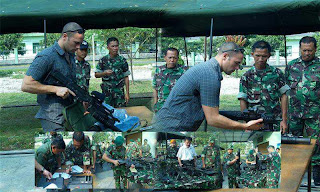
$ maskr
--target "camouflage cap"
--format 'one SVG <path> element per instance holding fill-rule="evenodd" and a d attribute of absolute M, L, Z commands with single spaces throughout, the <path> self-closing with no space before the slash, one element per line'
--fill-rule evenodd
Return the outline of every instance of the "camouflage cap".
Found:
<path fill-rule="evenodd" d="M 139 138 L 138 137 L 137 142 L 141 142 L 141 139 Z"/>
<path fill-rule="evenodd" d="M 88 49 L 89 45 L 88 45 L 87 41 L 83 40 L 83 41 L 80 45 L 80 49 L 83 50 L 84 49 Z"/>
<path fill-rule="evenodd" d="M 232 149 L 233 151 L 233 146 L 234 145 L 230 144 L 228 145 L 228 149 Z"/>
<path fill-rule="evenodd" d="M 117 136 L 114 142 L 116 146 L 122 146 L 124 142 L 124 138 L 122 136 L 118 136 L 118 138 Z"/>
<path fill-rule="evenodd" d="M 250 155 L 253 155 L 254 153 L 254 149 L 250 149 L 249 152 Z"/>

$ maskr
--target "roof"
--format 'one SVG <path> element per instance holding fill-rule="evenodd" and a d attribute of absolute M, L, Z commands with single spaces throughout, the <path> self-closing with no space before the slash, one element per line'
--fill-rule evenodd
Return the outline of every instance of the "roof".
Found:
<path fill-rule="evenodd" d="M 130 1 L 124 0 L 111 1 L 89 0 L 72 0 L 66 1 L 62 0 L 48 1 L 34 0 L 24 1 L 20 0 L 14 1 L 6 0 L 2 0 L 0 10 L 0 33 L 12 33 L 43 32 L 43 20 L 46 19 L 47 25 L 47 32 L 61 32 L 63 25 L 71 21 L 77 22 L 86 29 L 120 28 L 124 27 L 163 28 L 163 36 L 209 36 L 211 18 L 214 19 L 213 35 L 242 34 L 290 34 L 315 31 L 320 29 L 319 13 L 320 7 L 320 0 L 273 0 L 201 0 L 194 1 L 178 0 L 134 0 Z"/>

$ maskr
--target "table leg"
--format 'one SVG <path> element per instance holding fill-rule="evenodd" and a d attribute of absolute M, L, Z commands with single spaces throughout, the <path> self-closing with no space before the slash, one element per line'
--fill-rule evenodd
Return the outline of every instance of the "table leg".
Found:
<path fill-rule="evenodd" d="M 311 174 L 312 168 L 311 170 L 312 165 L 311 167 L 311 162 L 309 162 L 308 169 L 308 192 L 311 192 Z"/>

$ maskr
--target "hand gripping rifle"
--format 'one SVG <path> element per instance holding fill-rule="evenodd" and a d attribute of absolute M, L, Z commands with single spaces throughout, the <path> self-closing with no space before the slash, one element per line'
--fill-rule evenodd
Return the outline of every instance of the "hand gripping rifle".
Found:
<path fill-rule="evenodd" d="M 247 122 L 251 120 L 256 120 L 261 118 L 263 119 L 264 127 L 259 130 L 263 131 L 274 131 L 273 125 L 276 124 L 279 120 L 279 118 L 274 115 L 270 114 L 262 113 L 258 112 L 258 110 L 251 110 L 245 109 L 243 112 L 239 111 L 219 111 L 219 114 L 236 121 L 242 120 Z"/>
<path fill-rule="evenodd" d="M 81 102 L 88 102 L 89 104 L 87 111 L 98 121 L 102 123 L 106 128 L 110 128 L 114 131 L 121 131 L 121 130 L 114 126 L 115 122 L 116 121 L 120 121 L 112 115 L 112 114 L 114 110 L 111 110 L 106 107 L 102 104 L 104 100 L 104 95 L 98 92 L 94 91 L 90 94 L 84 90 L 79 86 L 72 79 L 65 76 L 63 74 L 56 70 L 55 70 L 50 73 L 51 76 L 57 80 L 56 85 L 60 85 L 66 87 L 72 91 L 76 94 L 75 99 Z"/>

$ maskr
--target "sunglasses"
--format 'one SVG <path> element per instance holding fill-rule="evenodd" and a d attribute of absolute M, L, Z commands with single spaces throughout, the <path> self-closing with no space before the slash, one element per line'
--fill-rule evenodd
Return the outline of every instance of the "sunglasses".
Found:
<path fill-rule="evenodd" d="M 245 49 L 244 51 L 244 48 L 237 48 L 235 49 L 231 49 L 223 51 L 222 53 L 228 52 L 232 52 L 230 51 L 234 52 L 238 52 L 241 51 L 239 52 L 244 53 Z"/>
<path fill-rule="evenodd" d="M 62 33 L 72 32 L 76 32 L 80 34 L 84 34 L 85 33 L 85 29 L 79 29 L 75 30 L 71 30 L 65 31 Z"/>

